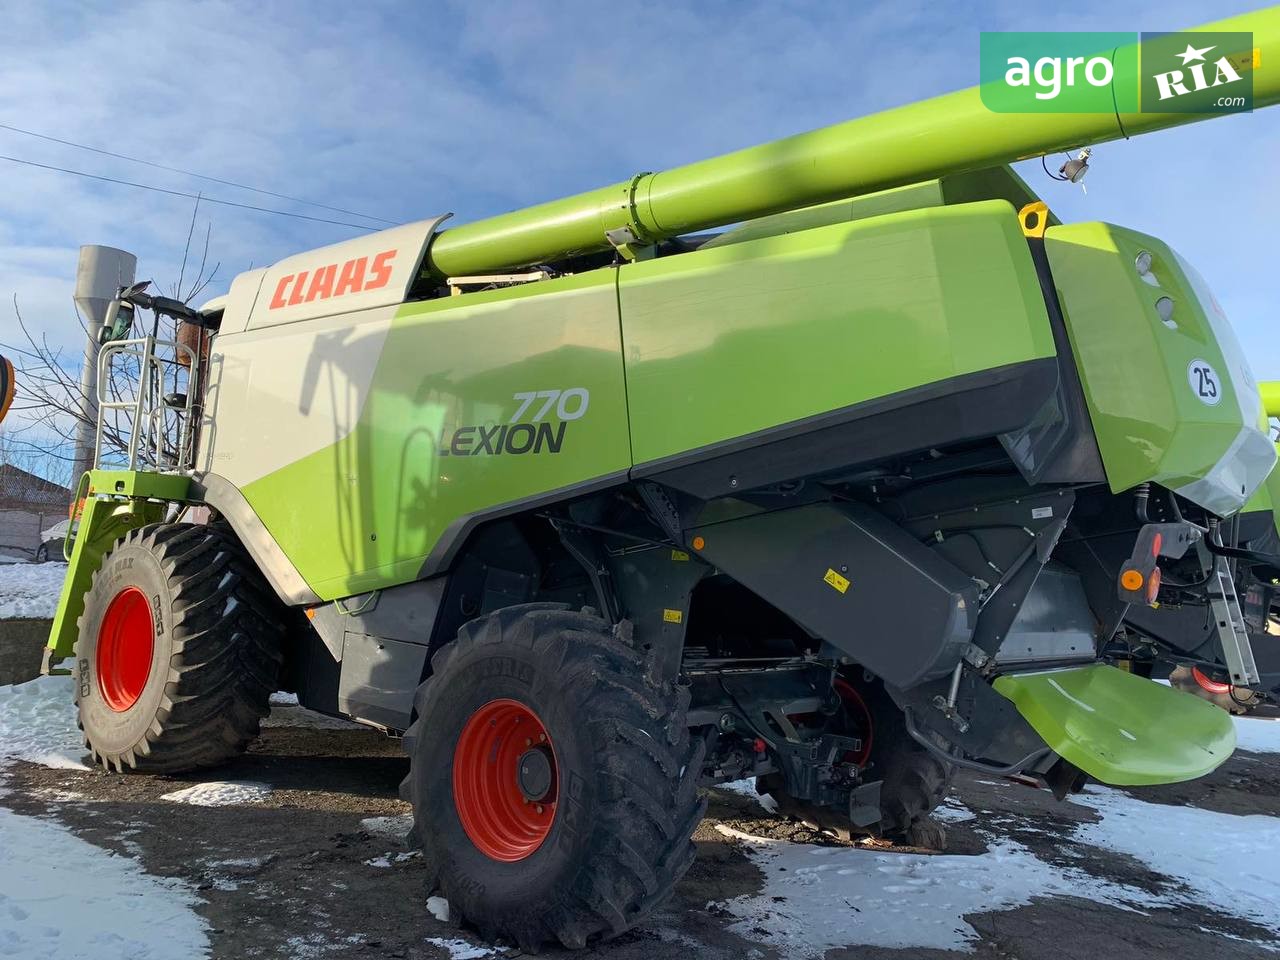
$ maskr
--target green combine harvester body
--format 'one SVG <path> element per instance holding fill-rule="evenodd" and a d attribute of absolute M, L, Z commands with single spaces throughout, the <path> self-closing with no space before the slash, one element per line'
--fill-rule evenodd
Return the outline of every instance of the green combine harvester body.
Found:
<path fill-rule="evenodd" d="M 1265 687 L 1275 667 L 1255 648 L 1257 600 L 1235 595 L 1242 575 L 1274 558 L 1274 449 L 1260 392 L 1225 317 L 1200 276 L 1162 240 L 1106 223 L 1060 224 L 1007 162 L 1201 118 L 1191 114 L 991 114 L 971 90 L 465 226 L 429 219 L 299 255 L 236 277 L 227 296 L 197 312 L 125 292 L 122 302 L 169 311 L 199 333 L 189 437 L 114 469 L 106 459 L 84 479 L 85 504 L 49 649 L 48 668 L 73 658 L 89 743 L 102 763 L 124 770 L 189 768 L 192 726 L 165 740 L 165 717 L 122 734 L 165 663 L 180 688 L 187 650 L 252 607 L 253 622 L 226 640 L 265 673 L 256 687 L 295 690 L 304 705 L 404 734 L 415 768 L 406 782 L 433 871 L 466 916 L 524 944 L 624 927 L 656 901 L 646 885 L 619 915 L 528 920 L 510 865 L 577 849 L 576 798 L 592 796 L 593 772 L 577 770 L 571 701 L 603 669 L 618 671 L 588 711 L 607 710 L 622 688 L 649 712 L 598 750 L 640 750 L 670 778 L 673 818 L 695 799 L 690 785 L 756 776 L 762 788 L 820 822 L 834 809 L 855 832 L 908 833 L 942 794 L 888 797 L 900 759 L 935 787 L 954 765 L 1037 778 L 1062 795 L 1085 781 L 1151 785 L 1208 773 L 1234 749 L 1231 719 L 1206 703 L 1140 677 L 1160 661 L 1189 662 L 1236 683 Z M 1280 100 L 1280 12 L 1272 10 L 1211 27 L 1253 31 L 1255 107 Z M 490 768 L 512 740 L 483 741 L 483 723 L 538 733 L 518 759 L 514 834 L 469 796 L 515 788 Z M 135 630 L 174 637 L 130 654 Z M 683 847 L 656 845 L 662 864 L 681 862 Z M 590 634 L 595 667 L 573 667 Z M 580 678 L 552 697 L 556 676 Z"/>

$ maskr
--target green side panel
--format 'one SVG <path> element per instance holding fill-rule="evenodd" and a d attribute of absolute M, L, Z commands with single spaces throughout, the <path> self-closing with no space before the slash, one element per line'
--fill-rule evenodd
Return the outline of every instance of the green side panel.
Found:
<path fill-rule="evenodd" d="M 190 478 L 182 475 L 118 470 L 93 470 L 88 473 L 89 483 L 88 491 L 90 495 L 111 495 L 182 502 L 187 500 L 190 488 Z"/>
<path fill-rule="evenodd" d="M 1014 703 L 1022 715 L 1054 751 L 1098 781 L 1114 785 L 1147 785 L 1186 781 L 1209 773 L 1229 757 L 1236 746 L 1235 726 L 1229 713 L 1199 698 L 1101 663 L 1085 667 L 997 677 L 994 689 Z"/>
<path fill-rule="evenodd" d="M 1019 209 L 1040 199 L 1010 167 L 1002 166 L 942 178 L 908 186 L 791 211 L 747 222 L 710 239 L 700 249 L 706 249 L 844 222 L 848 222 L 928 207 L 1002 199 Z M 1047 219 L 1051 225 L 1059 222 L 1050 211 Z"/>
<path fill-rule="evenodd" d="M 1031 258 L 1010 203 L 990 202 L 920 209 L 625 265 L 620 272 L 619 297 L 622 309 L 634 460 L 639 464 L 959 375 L 1054 355 L 1053 339 Z"/>
<path fill-rule="evenodd" d="M 707 249 L 824 226 L 928 207 L 942 206 L 945 202 L 941 180 L 932 180 L 927 182 L 786 212 L 747 222 L 708 241 L 701 249 Z"/>
<path fill-rule="evenodd" d="M 1259 384 L 1264 410 L 1268 417 L 1280 417 L 1280 381 L 1265 381 Z"/>
<path fill-rule="evenodd" d="M 1158 239 L 1106 223 L 1079 223 L 1048 228 L 1045 246 L 1111 490 L 1119 492 L 1146 481 L 1158 482 L 1221 514 L 1235 512 L 1262 482 L 1276 460 L 1273 446 L 1266 437 L 1258 390 L 1225 316 L 1194 270 Z M 1206 362 L 1215 373 L 1215 395 L 1202 398 L 1191 368 Z M 1142 251 L 1151 254 L 1150 283 L 1140 276 L 1135 261 Z M 1164 297 L 1173 301 L 1171 324 L 1162 319 L 1156 304 Z"/>
<path fill-rule="evenodd" d="M 72 656 L 78 633 L 78 622 L 84 608 L 84 597 L 104 559 L 118 541 L 132 529 L 163 520 L 171 503 L 185 501 L 189 493 L 190 479 L 182 476 L 122 471 L 90 471 L 81 482 L 81 488 L 89 490 L 82 513 L 75 528 L 68 568 L 48 641 L 50 664 Z M 115 499 L 117 495 L 131 499 Z"/>
<path fill-rule="evenodd" d="M 1273 468 L 1263 485 L 1256 491 L 1242 510 L 1242 514 L 1257 512 L 1271 512 L 1277 532 L 1280 533 L 1280 468 Z"/>
<path fill-rule="evenodd" d="M 310 587 L 325 600 L 413 580 L 451 527 L 480 512 L 521 503 L 629 469 L 630 460 L 615 273 L 611 268 L 539 283 L 404 305 L 394 319 L 355 428 L 333 445 L 244 486 L 241 492 Z M 558 393 L 565 404 L 544 395 L 526 404 L 517 394 Z"/>

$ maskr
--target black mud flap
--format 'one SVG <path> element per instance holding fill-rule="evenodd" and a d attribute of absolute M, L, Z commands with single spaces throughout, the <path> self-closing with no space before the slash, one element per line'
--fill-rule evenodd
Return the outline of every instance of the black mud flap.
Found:
<path fill-rule="evenodd" d="M 747 516 L 694 528 L 689 542 L 704 559 L 769 602 L 835 649 L 830 653 L 850 657 L 894 686 L 904 689 L 948 674 L 954 668 L 973 633 L 977 612 L 977 589 L 967 576 L 883 516 L 858 503 L 819 503 Z"/>

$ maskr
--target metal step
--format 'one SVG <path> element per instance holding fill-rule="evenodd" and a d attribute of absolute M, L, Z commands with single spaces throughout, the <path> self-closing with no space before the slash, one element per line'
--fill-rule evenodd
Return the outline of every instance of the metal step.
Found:
<path fill-rule="evenodd" d="M 1244 686 L 1256 685 L 1260 680 L 1229 563 L 1225 557 L 1213 556 L 1212 587 L 1208 593 L 1215 627 L 1226 665 L 1231 675 L 1233 684 Z"/>

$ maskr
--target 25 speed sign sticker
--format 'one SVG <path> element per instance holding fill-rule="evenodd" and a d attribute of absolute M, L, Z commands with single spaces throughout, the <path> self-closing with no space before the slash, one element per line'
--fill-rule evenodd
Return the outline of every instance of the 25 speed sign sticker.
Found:
<path fill-rule="evenodd" d="M 1188 381 L 1193 393 L 1202 403 L 1212 406 L 1218 404 L 1222 398 L 1221 382 L 1215 370 L 1208 362 L 1201 359 L 1195 359 L 1189 364 L 1187 372 Z"/>

